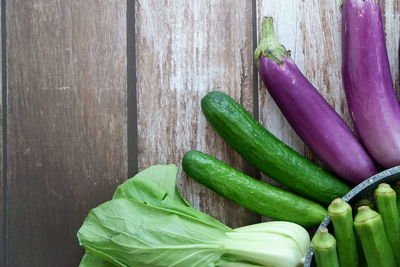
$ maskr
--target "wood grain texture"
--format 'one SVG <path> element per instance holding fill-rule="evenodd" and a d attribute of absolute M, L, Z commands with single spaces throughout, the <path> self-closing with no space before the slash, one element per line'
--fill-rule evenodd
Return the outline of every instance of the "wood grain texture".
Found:
<path fill-rule="evenodd" d="M 174 1 L 138 0 L 136 8 L 136 46 L 137 68 L 138 124 L 139 170 L 153 164 L 174 163 L 180 165 L 184 153 L 192 148 L 208 153 L 253 176 L 255 171 L 226 145 L 207 123 L 201 111 L 200 100 L 208 91 L 217 90 L 226 92 L 245 106 L 249 111 L 253 111 L 252 56 L 252 1 L 230 1 L 228 6 L 227 1 L 217 0 L 193 1 Z M 236 226 L 252 223 L 258 220 L 257 216 L 229 201 L 225 200 L 183 175 L 179 185 L 186 198 L 197 207 L 231 226 Z"/>
<path fill-rule="evenodd" d="M 110 198 L 116 186 L 127 177 L 126 74 L 126 1 L 75 0 L 71 1 L 53 0 L 35 0 L 31 1 L 7 1 L 8 101 L 8 196 L 7 231 L 8 267 L 31 266 L 78 266 L 83 251 L 79 246 L 75 234 L 90 209 Z"/>
<path fill-rule="evenodd" d="M 399 98 L 400 96 L 400 90 L 399 67 L 399 52 L 400 30 L 400 0 L 381 0 L 381 4 L 383 17 L 385 28 L 387 49 L 389 58 L 392 76 Z"/>
<path fill-rule="evenodd" d="M 5 249 L 4 242 L 5 240 L 3 235 L 5 232 L 5 223 L 4 225 L 5 217 L 5 208 L 4 210 L 5 204 L 4 186 L 5 182 L 4 179 L 3 152 L 3 111 L 3 81 L 3 50 L 2 43 L 3 45 L 2 33 L 3 29 L 2 20 L 2 7 L 0 3 L 0 45 L 1 49 L 0 58 L 0 82 L 1 86 L 0 93 L 0 131 L 1 135 L 0 140 L 0 265 L 4 265 L 5 260 L 4 255 L 5 257 Z"/>
<path fill-rule="evenodd" d="M 258 26 L 264 16 L 272 16 L 275 21 L 275 27 L 279 40 L 286 48 L 292 52 L 292 57 L 300 69 L 311 82 L 342 117 L 354 131 L 347 105 L 342 82 L 341 69 L 342 60 L 341 45 L 341 12 L 339 6 L 339 1 L 320 1 L 316 0 L 296 1 L 287 0 L 275 1 L 264 1 L 258 0 Z M 296 134 L 287 122 L 268 93 L 264 85 L 259 85 L 260 121 L 278 137 L 293 148 L 319 164 L 322 164 L 305 145 Z M 387 45 L 393 79 L 399 89 L 399 72 L 398 53 L 400 33 L 399 17 L 400 1 L 382 0 L 381 4 L 383 13 L 387 38 Z"/>

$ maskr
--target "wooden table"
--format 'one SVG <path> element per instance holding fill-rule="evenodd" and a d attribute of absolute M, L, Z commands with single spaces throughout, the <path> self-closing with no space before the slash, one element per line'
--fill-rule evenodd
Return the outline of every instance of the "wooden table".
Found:
<path fill-rule="evenodd" d="M 77 266 L 83 252 L 74 235 L 90 209 L 110 198 L 116 186 L 140 170 L 153 164 L 174 163 L 179 164 L 184 152 L 190 149 L 197 149 L 211 154 L 254 177 L 265 179 L 227 146 L 205 121 L 199 106 L 200 98 L 212 90 L 220 90 L 228 93 L 241 103 L 274 134 L 295 149 L 315 161 L 313 156 L 289 126 L 258 79 L 257 70 L 253 65 L 252 52 L 257 42 L 260 22 L 263 16 L 271 15 L 275 18 L 277 32 L 281 42 L 292 51 L 292 57 L 304 73 L 346 121 L 350 122 L 341 82 L 340 12 L 337 1 L 305 0 L 195 0 L 125 0 L 3 0 L 1 5 L 2 27 L 2 138 L 0 198 L 1 230 L 0 266 L 11 267 Z M 179 182 L 182 192 L 194 206 L 212 215 L 233 227 L 262 221 L 260 217 L 216 195 L 183 175 Z M 390 61 L 397 88 L 399 83 L 398 53 L 400 1 L 381 0 L 385 21 Z"/>

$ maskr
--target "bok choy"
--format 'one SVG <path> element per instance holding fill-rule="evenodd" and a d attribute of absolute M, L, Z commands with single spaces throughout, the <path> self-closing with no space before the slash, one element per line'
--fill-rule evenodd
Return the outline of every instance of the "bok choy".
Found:
<path fill-rule="evenodd" d="M 89 267 L 96 263 L 103 267 L 118 266 L 130 267 L 137 266 L 145 267 L 150 266 L 219 266 L 224 267 L 235 266 L 239 267 L 254 266 L 301 266 L 310 242 L 308 234 L 305 229 L 296 224 L 288 222 L 273 222 L 263 223 L 232 229 L 213 218 L 193 208 L 179 193 L 176 187 L 176 177 L 179 171 L 175 165 L 156 165 L 141 172 L 118 187 L 112 200 L 105 203 L 95 208 L 91 211 L 77 234 L 81 245 L 88 251 L 81 263 L 80 267 Z"/>

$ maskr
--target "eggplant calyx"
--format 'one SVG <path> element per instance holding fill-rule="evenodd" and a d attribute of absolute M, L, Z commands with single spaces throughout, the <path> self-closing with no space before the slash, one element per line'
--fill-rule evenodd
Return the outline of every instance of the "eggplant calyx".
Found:
<path fill-rule="evenodd" d="M 339 9 L 342 10 L 344 5 L 344 1 L 346 0 L 340 0 L 339 5 Z"/>
<path fill-rule="evenodd" d="M 286 50 L 286 48 L 281 44 L 279 42 L 276 36 L 273 26 L 273 17 L 264 17 L 262 22 L 261 35 L 261 40 L 254 53 L 254 59 L 256 62 L 258 68 L 261 55 L 262 56 L 266 57 L 282 65 L 283 59 L 281 58 L 286 58 L 290 57 L 290 51 Z"/>

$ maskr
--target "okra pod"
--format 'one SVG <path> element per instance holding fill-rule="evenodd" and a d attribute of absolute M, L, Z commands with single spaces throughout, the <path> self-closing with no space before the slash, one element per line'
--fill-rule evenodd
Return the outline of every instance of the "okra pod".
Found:
<path fill-rule="evenodd" d="M 391 247 L 385 233 L 384 227 L 381 215 L 376 212 L 372 210 L 367 206 L 360 206 L 354 220 L 354 226 L 357 234 L 361 242 L 362 248 L 364 252 L 368 266 L 390 267 L 394 267 L 396 266 L 394 258 Z"/>
<path fill-rule="evenodd" d="M 367 266 L 366 257 L 365 259 L 365 254 L 362 248 L 361 241 L 358 235 L 356 233 L 356 239 L 358 254 L 358 266 L 362 267 L 366 267 Z"/>
<path fill-rule="evenodd" d="M 311 246 L 313 249 L 316 261 L 318 267 L 339 267 L 339 264 L 337 256 L 336 247 L 336 241 L 334 237 L 330 234 L 328 232 L 327 228 L 323 227 L 320 227 L 319 230 L 312 239 Z"/>
<path fill-rule="evenodd" d="M 353 221 L 352 212 L 351 206 L 341 198 L 337 198 L 332 202 L 328 208 L 328 214 L 332 220 L 334 229 L 335 237 L 337 241 L 338 258 L 340 266 L 353 267 L 358 267 L 358 256 L 356 240 L 354 229 Z"/>
<path fill-rule="evenodd" d="M 377 205 L 378 211 L 382 217 L 383 222 L 386 235 L 391 246 L 395 260 L 397 266 L 400 266 L 400 218 L 397 206 L 396 193 L 388 184 L 382 183 L 378 187 L 375 191 L 375 197 Z"/>
<path fill-rule="evenodd" d="M 393 188 L 395 191 L 396 192 L 397 206 L 399 214 L 400 214 L 400 181 L 397 181 L 393 187 Z"/>
<path fill-rule="evenodd" d="M 370 209 L 374 209 L 375 208 L 373 202 L 368 199 L 359 199 L 361 200 L 357 200 L 353 206 L 353 210 L 356 211 L 357 211 L 359 207 L 364 206 L 368 206 Z"/>

